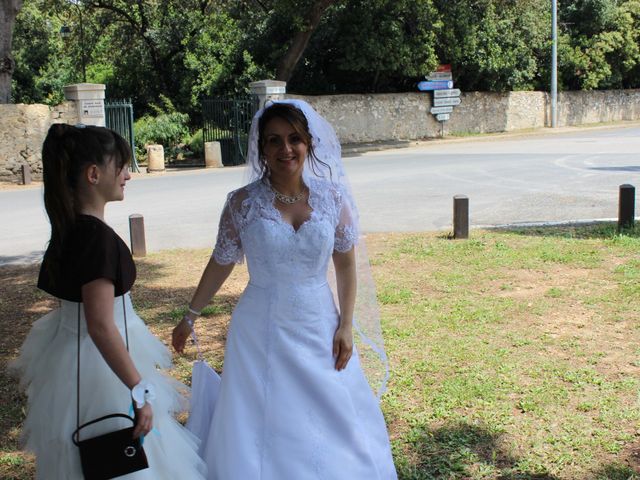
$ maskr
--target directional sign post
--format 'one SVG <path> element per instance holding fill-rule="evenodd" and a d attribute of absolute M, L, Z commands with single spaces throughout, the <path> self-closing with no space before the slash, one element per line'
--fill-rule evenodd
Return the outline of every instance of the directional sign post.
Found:
<path fill-rule="evenodd" d="M 426 76 L 427 81 L 428 80 L 433 81 L 451 81 L 453 80 L 451 72 L 433 72 Z"/>
<path fill-rule="evenodd" d="M 455 97 L 459 97 L 461 93 L 460 89 L 444 89 L 440 90 L 434 91 L 434 98 Z"/>
<path fill-rule="evenodd" d="M 453 81 L 422 81 L 417 84 L 419 91 L 427 91 L 447 89 L 451 89 L 453 86 Z"/>
<path fill-rule="evenodd" d="M 444 98 L 434 98 L 433 103 L 434 107 L 443 106 L 455 106 L 460 105 L 461 101 L 459 97 L 446 97 Z"/>
<path fill-rule="evenodd" d="M 442 64 L 434 71 L 425 76 L 426 80 L 419 82 L 417 86 L 420 91 L 433 91 L 433 98 L 432 107 L 429 112 L 434 115 L 441 127 L 441 136 L 444 136 L 444 123 L 450 119 L 450 115 L 453 111 L 453 107 L 461 103 L 460 97 L 461 93 L 460 89 L 454 89 L 452 71 L 450 64 Z"/>
<path fill-rule="evenodd" d="M 435 115 L 448 113 L 452 113 L 453 111 L 453 107 L 451 106 L 443 106 L 439 107 L 433 107 L 430 109 L 430 113 Z"/>

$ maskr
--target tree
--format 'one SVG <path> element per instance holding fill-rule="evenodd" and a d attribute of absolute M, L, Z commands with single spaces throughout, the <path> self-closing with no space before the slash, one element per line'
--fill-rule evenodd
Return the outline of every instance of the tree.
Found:
<path fill-rule="evenodd" d="M 464 90 L 504 91 L 543 88 L 547 81 L 547 63 L 550 56 L 550 32 L 551 20 L 549 2 L 545 0 L 478 0 L 467 2 L 453 2 L 446 0 L 435 0 L 443 25 L 437 44 L 437 52 L 442 62 L 452 64 L 455 82 Z"/>
<path fill-rule="evenodd" d="M 335 3 L 335 0 L 317 0 L 312 3 L 299 27 L 294 34 L 288 49 L 279 61 L 276 73 L 276 80 L 289 81 L 294 70 L 298 62 L 306 49 L 312 34 L 317 28 L 325 11 L 330 6 Z"/>
<path fill-rule="evenodd" d="M 0 104 L 5 104 L 11 102 L 11 82 L 13 73 L 15 69 L 15 62 L 12 53 L 12 40 L 15 21 L 18 14 L 23 4 L 23 0 L 3 0 L 0 4 Z"/>
<path fill-rule="evenodd" d="M 434 48 L 439 25 L 437 14 L 431 0 L 353 0 L 336 6 L 329 11 L 303 58 L 305 69 L 299 69 L 292 79 L 291 88 L 298 92 L 309 93 L 393 92 L 415 90 L 417 81 L 427 73 L 433 70 L 438 63 Z"/>
<path fill-rule="evenodd" d="M 574 0 L 565 4 L 560 12 L 560 17 L 564 31 L 560 38 L 559 56 L 561 60 L 559 66 L 561 82 L 567 89 L 578 89 L 633 88 L 640 85 L 637 73 L 640 65 L 640 1 L 634 0 L 619 3 L 614 0 Z"/>

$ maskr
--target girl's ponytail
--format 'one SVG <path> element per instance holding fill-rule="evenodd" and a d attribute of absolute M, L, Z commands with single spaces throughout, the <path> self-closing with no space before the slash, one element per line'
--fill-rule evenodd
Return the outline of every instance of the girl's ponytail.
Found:
<path fill-rule="evenodd" d="M 44 194 L 44 200 L 45 208 L 51 224 L 51 237 L 49 248 L 55 259 L 62 255 L 62 246 L 65 235 L 75 222 L 75 216 L 73 188 L 68 179 L 73 177 L 70 152 L 73 148 L 73 142 L 71 138 L 71 127 L 65 124 L 53 124 L 49 130 L 44 142 L 42 151 Z M 73 184 L 78 183 L 75 178 Z M 50 266 L 54 265 L 50 262 Z"/>

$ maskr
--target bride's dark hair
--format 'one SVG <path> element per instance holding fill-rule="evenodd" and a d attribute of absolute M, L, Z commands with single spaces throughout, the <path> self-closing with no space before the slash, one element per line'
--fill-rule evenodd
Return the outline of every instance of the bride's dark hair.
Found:
<path fill-rule="evenodd" d="M 263 149 L 265 140 L 264 135 L 264 131 L 269 122 L 276 118 L 284 120 L 290 124 L 306 145 L 308 149 L 307 157 L 311 167 L 315 174 L 317 174 L 315 162 L 317 162 L 328 168 L 331 176 L 331 170 L 330 166 L 318 158 L 314 152 L 313 143 L 313 138 L 310 132 L 307 118 L 301 110 L 293 105 L 285 103 L 274 103 L 266 108 L 259 120 L 258 127 L 258 149 L 260 161 L 261 177 L 266 177 L 268 170 L 264 155 Z"/>
<path fill-rule="evenodd" d="M 102 166 L 113 160 L 116 164 L 118 174 L 130 160 L 131 152 L 127 141 L 115 132 L 104 127 L 88 126 L 72 126 L 65 124 L 55 124 L 50 127 L 43 144 L 42 155 L 45 208 L 51 224 L 51 237 L 48 248 L 56 260 L 62 253 L 62 245 L 66 235 L 75 223 L 77 212 L 79 208 L 77 196 L 78 182 L 84 167 L 94 164 Z M 58 268 L 58 262 L 48 262 L 49 268 Z"/>

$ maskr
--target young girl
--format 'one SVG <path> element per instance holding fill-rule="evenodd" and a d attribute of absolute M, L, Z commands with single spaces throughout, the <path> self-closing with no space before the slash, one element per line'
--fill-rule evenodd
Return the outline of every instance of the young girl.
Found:
<path fill-rule="evenodd" d="M 135 280 L 136 269 L 126 243 L 103 221 L 106 202 L 123 200 L 125 186 L 130 177 L 128 170 L 130 151 L 127 142 L 113 131 L 100 127 L 55 124 L 50 129 L 43 145 L 44 204 L 51 223 L 51 238 L 43 260 L 37 286 L 60 300 L 60 306 L 35 323 L 12 367 L 20 376 L 28 397 L 28 411 L 23 430 L 26 449 L 36 453 L 37 478 L 68 480 L 83 478 L 78 448 L 72 443 L 72 435 L 78 425 L 111 413 L 129 414 L 134 398 L 135 422 L 134 437 L 145 435 L 144 446 L 150 468 L 121 477 L 128 479 L 203 479 L 205 468 L 197 454 L 197 440 L 173 418 L 173 413 L 184 409 L 184 386 L 160 373 L 156 367 L 169 367 L 171 355 L 161 342 L 152 335 L 134 311 L 128 293 Z M 80 440 L 131 426 L 125 419 L 111 419 L 80 430 Z"/>

